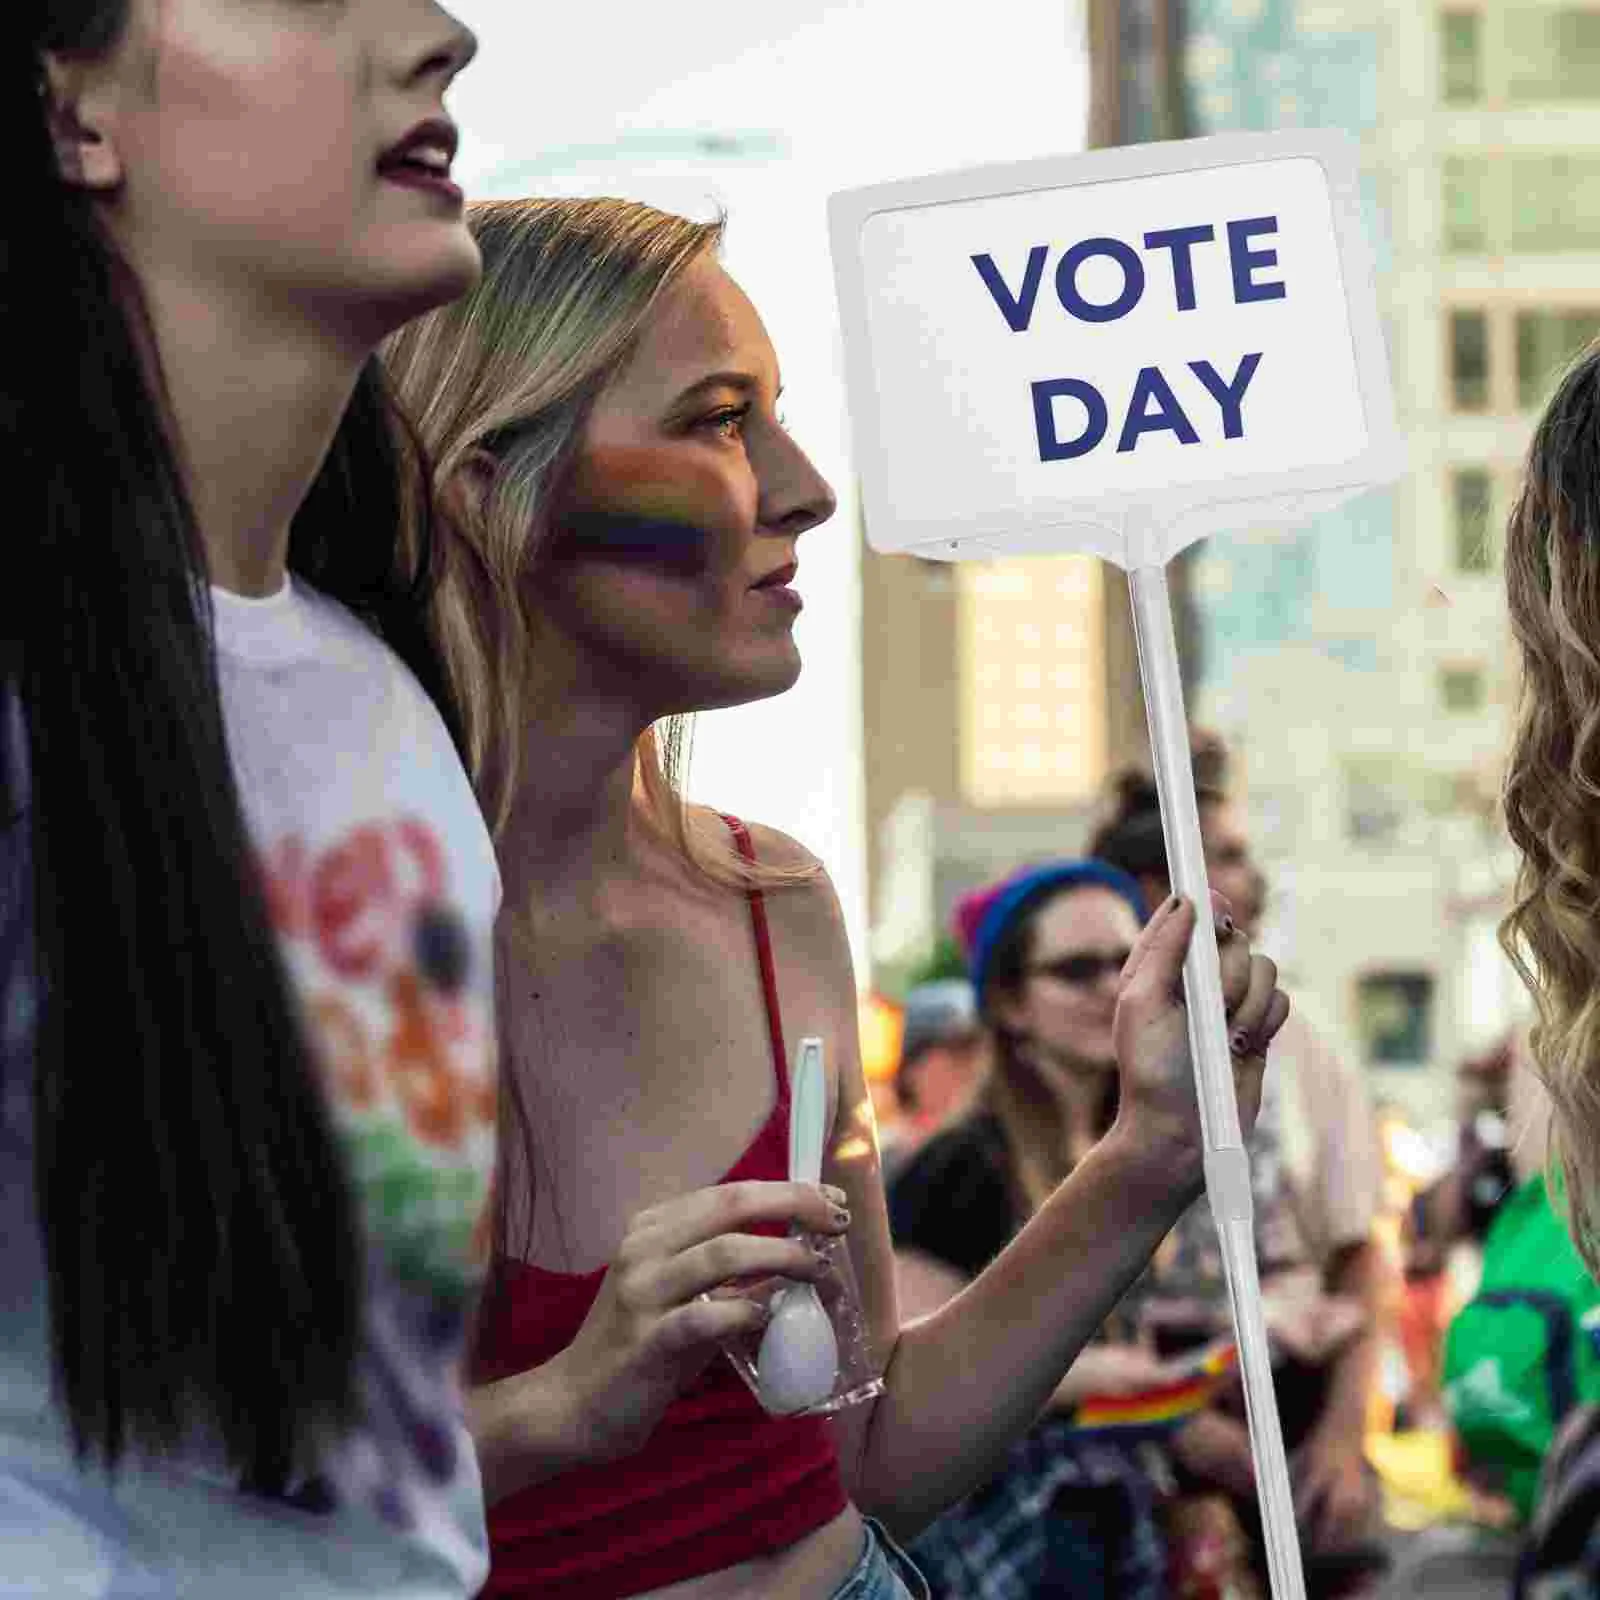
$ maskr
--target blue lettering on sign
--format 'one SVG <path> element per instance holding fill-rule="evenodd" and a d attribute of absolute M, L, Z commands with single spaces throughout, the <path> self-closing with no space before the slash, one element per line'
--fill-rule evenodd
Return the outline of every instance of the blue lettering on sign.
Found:
<path fill-rule="evenodd" d="M 1034 381 L 1031 386 L 1036 437 L 1041 462 L 1076 459 L 1099 447 L 1108 430 L 1109 409 L 1106 397 L 1088 380 L 1069 378 Z M 1169 431 L 1184 446 L 1200 443 L 1200 433 L 1161 368 L 1147 365 L 1137 374 L 1115 448 L 1117 453 L 1132 453 L 1146 434 Z M 1208 360 L 1190 361 L 1187 366 L 1217 406 L 1224 439 L 1238 439 L 1244 435 L 1243 401 L 1263 358 L 1260 351 L 1243 355 L 1231 379 L 1225 379 Z M 1056 428 L 1055 400 L 1071 397 L 1084 408 L 1084 425 L 1074 437 L 1062 440 Z"/>
<path fill-rule="evenodd" d="M 1254 352 L 1243 356 L 1231 382 L 1224 382 L 1208 361 L 1189 362 L 1189 366 L 1217 402 L 1223 418 L 1225 439 L 1240 438 L 1243 433 L 1242 404 L 1244 395 L 1261 361 L 1261 352 Z"/>
<path fill-rule="evenodd" d="M 1097 389 L 1082 380 L 1067 378 L 1058 380 L 1035 382 L 1031 385 L 1035 426 L 1041 462 L 1077 458 L 1090 452 L 1101 442 L 1107 429 L 1108 415 L 1105 401 Z M 1058 398 L 1071 396 L 1082 404 L 1086 414 L 1085 426 L 1076 438 L 1063 442 L 1056 433 L 1054 401 Z"/>
<path fill-rule="evenodd" d="M 1132 452 L 1143 433 L 1160 430 L 1171 430 L 1184 445 L 1197 444 L 1199 437 L 1158 367 L 1144 367 L 1139 372 L 1129 404 L 1128 413 L 1116 448 L 1118 453 Z M 1149 409 L 1152 399 L 1157 403 L 1154 410 Z"/>
<path fill-rule="evenodd" d="M 1099 323 L 1117 320 L 1129 313 L 1141 300 L 1145 286 L 1145 273 L 1137 253 L 1125 243 L 1109 237 L 1084 239 L 1064 253 L 1056 272 L 1057 295 L 1064 309 L 1079 321 Z M 1083 299 L 1077 288 L 1077 272 L 1082 263 L 1093 256 L 1107 256 L 1116 261 L 1123 274 L 1123 290 L 1112 300 L 1102 306 Z"/>
<path fill-rule="evenodd" d="M 1118 320 L 1133 310 L 1144 297 L 1147 281 L 1144 265 L 1133 246 L 1113 237 L 1094 237 L 1078 241 L 1063 252 L 1055 273 L 1056 295 L 1064 311 L 1078 321 L 1100 323 Z M 1234 301 L 1241 304 L 1286 298 L 1287 290 L 1283 281 L 1259 282 L 1255 274 L 1278 264 L 1278 253 L 1274 248 L 1252 248 L 1253 238 L 1278 231 L 1275 215 L 1231 220 L 1225 224 Z M 1028 331 L 1050 248 L 1040 243 L 1030 248 L 1020 288 L 1014 293 L 989 252 L 977 253 L 969 257 L 992 301 L 1012 332 Z M 1171 255 L 1174 302 L 1179 311 L 1192 311 L 1198 306 L 1193 254 L 1195 246 L 1216 241 L 1216 230 L 1207 223 L 1145 232 L 1141 239 L 1146 251 L 1167 250 Z M 1102 305 L 1086 300 L 1078 288 L 1079 267 L 1096 256 L 1113 259 L 1122 273 L 1123 287 L 1113 300 Z"/>
<path fill-rule="evenodd" d="M 1144 237 L 1145 247 L 1150 250 L 1168 248 L 1172 253 L 1175 296 L 1178 310 L 1187 311 L 1197 308 L 1193 272 L 1192 249 L 1195 244 L 1215 241 L 1215 229 L 1208 224 L 1149 232 Z"/>
<path fill-rule="evenodd" d="M 1277 252 L 1272 249 L 1253 251 L 1249 248 L 1249 240 L 1254 234 L 1277 232 L 1277 219 L 1273 216 L 1230 221 L 1227 226 L 1235 303 L 1245 303 L 1286 298 L 1287 290 L 1284 282 L 1258 283 L 1253 280 L 1253 273 L 1259 268 L 1267 268 L 1277 264 Z"/>
<path fill-rule="evenodd" d="M 1079 240 L 1062 252 L 1053 277 L 1061 308 L 1077 322 L 1108 323 L 1126 317 L 1142 301 L 1148 284 L 1144 263 L 1134 246 L 1108 235 Z M 1030 382 L 1036 442 L 1041 462 L 1077 459 L 1100 447 L 1108 432 L 1111 411 L 1106 396 L 1088 379 L 1067 376 Z M 1146 435 L 1166 432 L 1184 446 L 1200 443 L 1200 432 L 1160 365 L 1146 365 L 1138 371 L 1117 438 L 1116 453 L 1132 453 Z M 1263 280 L 1260 274 L 1278 265 L 1277 249 L 1254 242 L 1279 230 L 1276 215 L 1231 219 L 1224 224 L 1234 304 L 1244 305 L 1287 298 L 1287 285 L 1281 280 Z M 989 252 L 972 254 L 969 259 L 1010 332 L 1023 333 L 1030 329 L 1051 246 L 1039 243 L 1030 248 L 1019 285 L 1014 291 Z M 1173 304 L 1180 313 L 1198 309 L 1195 249 L 1217 242 L 1217 229 L 1209 223 L 1149 230 L 1140 236 L 1145 251 L 1170 254 Z M 1190 360 L 1186 365 L 1216 407 L 1225 441 L 1245 436 L 1244 401 L 1264 356 L 1259 350 L 1242 356 L 1231 377 L 1224 377 L 1209 360 Z M 1077 283 L 1081 267 L 1096 256 L 1112 260 L 1121 273 L 1121 289 L 1103 304 L 1085 299 Z M 1062 439 L 1057 426 L 1056 401 L 1071 398 L 1083 408 L 1083 422 L 1072 437 Z"/>
<path fill-rule="evenodd" d="M 1012 332 L 1024 332 L 1028 328 L 1048 252 L 1047 246 L 1037 245 L 1030 250 L 1021 290 L 1014 297 L 988 252 L 974 255 L 970 258 Z"/>

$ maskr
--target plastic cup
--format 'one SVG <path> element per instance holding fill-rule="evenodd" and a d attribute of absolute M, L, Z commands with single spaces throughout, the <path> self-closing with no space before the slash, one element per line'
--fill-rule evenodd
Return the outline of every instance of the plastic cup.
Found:
<path fill-rule="evenodd" d="M 874 1356 L 848 1247 L 841 1235 L 798 1234 L 823 1256 L 827 1270 L 812 1284 L 817 1297 L 832 1325 L 838 1352 L 838 1368 L 833 1388 L 822 1400 L 796 1411 L 773 1413 L 764 1403 L 758 1378 L 758 1362 L 765 1326 L 721 1343 L 724 1353 L 753 1395 L 771 1414 L 792 1417 L 827 1415 L 881 1395 L 884 1385 L 880 1368 Z M 796 1282 L 778 1275 L 719 1286 L 703 1298 L 738 1297 L 769 1307 L 775 1296 Z"/>

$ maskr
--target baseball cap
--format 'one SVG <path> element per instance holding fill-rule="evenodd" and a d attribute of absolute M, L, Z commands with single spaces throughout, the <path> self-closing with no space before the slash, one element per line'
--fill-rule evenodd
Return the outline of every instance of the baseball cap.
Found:
<path fill-rule="evenodd" d="M 931 982 L 916 986 L 907 995 L 903 1007 L 902 1062 L 908 1061 L 928 1046 L 971 1036 L 981 1029 L 973 987 L 967 980 L 957 978 Z"/>

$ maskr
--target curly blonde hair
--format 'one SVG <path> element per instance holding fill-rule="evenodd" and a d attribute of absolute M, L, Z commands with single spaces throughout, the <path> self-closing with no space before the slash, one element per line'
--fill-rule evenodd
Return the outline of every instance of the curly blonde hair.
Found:
<path fill-rule="evenodd" d="M 1507 828 L 1521 855 L 1514 908 L 1500 926 L 1501 943 L 1535 998 L 1538 1020 L 1531 1033 L 1533 1066 L 1550 1093 L 1552 1188 L 1590 1270 L 1600 1272 L 1600 349 L 1600 343 L 1583 352 L 1566 372 L 1533 434 L 1521 489 L 1507 526 L 1505 566 L 1509 611 L 1522 666 L 1520 701 L 1503 799 Z"/>

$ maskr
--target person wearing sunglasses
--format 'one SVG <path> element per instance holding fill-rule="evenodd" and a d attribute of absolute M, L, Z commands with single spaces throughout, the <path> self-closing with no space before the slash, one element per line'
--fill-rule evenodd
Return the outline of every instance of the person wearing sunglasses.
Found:
<path fill-rule="evenodd" d="M 1084 859 L 1027 869 L 962 899 L 954 917 L 991 1045 L 988 1066 L 965 1113 L 935 1133 L 910 1156 L 889 1187 L 889 1209 L 903 1317 L 931 1314 L 981 1273 L 1058 1185 L 1110 1130 L 1119 1103 L 1113 1025 L 1119 978 L 1147 915 L 1143 895 L 1133 878 L 1104 863 Z M 1074 1426 L 1079 1407 L 1090 1397 L 1131 1396 L 1169 1384 L 1174 1371 L 1138 1342 L 1120 1312 L 1068 1371 L 1040 1424 L 1014 1449 L 1002 1474 L 925 1530 L 911 1552 L 939 1594 L 970 1600 L 1001 1594 L 1150 1597 L 1166 1594 L 1166 1555 L 1158 1517 L 1159 1486 L 1167 1466 L 1150 1441 L 1136 1446 Z"/>

